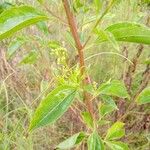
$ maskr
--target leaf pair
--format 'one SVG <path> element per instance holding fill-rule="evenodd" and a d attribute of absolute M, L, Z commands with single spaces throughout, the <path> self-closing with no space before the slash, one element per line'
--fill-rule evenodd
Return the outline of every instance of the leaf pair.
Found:
<path fill-rule="evenodd" d="M 120 122 L 117 122 L 114 124 L 108 129 L 107 134 L 104 141 L 100 138 L 100 136 L 99 136 L 97 131 L 94 131 L 89 137 L 87 142 L 88 146 L 88 150 L 104 150 L 104 142 L 105 142 L 108 147 L 112 149 L 110 150 L 129 150 L 128 145 L 124 143 L 119 141 L 115 141 L 117 140 L 124 136 L 125 134 L 124 123 Z"/>
<path fill-rule="evenodd" d="M 119 141 L 113 141 L 119 139 L 123 136 L 125 135 L 124 123 L 120 122 L 116 122 L 110 129 L 109 127 L 105 140 L 106 144 L 113 150 L 127 150 L 129 149 L 127 145 L 126 144 Z M 93 133 L 89 136 L 87 141 L 88 149 L 89 150 L 104 150 L 104 143 L 98 134 L 98 132 L 97 131 L 93 131 Z M 79 134 L 76 134 L 71 137 L 65 141 L 58 145 L 58 148 L 64 149 L 63 148 L 69 149 L 67 148 L 72 148 L 71 146 L 67 147 L 67 145 L 73 145 L 72 143 L 74 143 L 75 146 L 76 141 L 75 143 L 76 140 L 77 142 L 77 139 L 81 133 L 77 133 Z"/>
<path fill-rule="evenodd" d="M 82 142 L 86 136 L 83 132 L 82 132 L 75 134 L 58 145 L 57 148 L 64 150 L 63 149 L 67 150 L 65 149 L 70 149 L 76 146 Z M 94 131 L 88 138 L 87 140 L 88 150 L 104 150 L 104 144 L 97 132 L 98 131 Z"/>
<path fill-rule="evenodd" d="M 124 143 L 119 141 L 115 141 L 117 140 L 124 136 L 125 134 L 124 123 L 120 122 L 117 122 L 111 126 L 108 130 L 105 138 L 105 141 L 108 147 L 109 147 L 113 150 L 129 150 L 128 146 L 126 146 L 128 145 Z"/>

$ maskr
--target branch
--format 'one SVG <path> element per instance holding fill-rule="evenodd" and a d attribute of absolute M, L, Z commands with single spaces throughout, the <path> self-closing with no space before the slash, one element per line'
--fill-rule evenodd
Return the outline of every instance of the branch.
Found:
<path fill-rule="evenodd" d="M 132 97 L 135 99 L 147 86 L 150 81 L 149 78 L 150 80 L 150 65 L 148 64 L 144 72 L 143 73 L 143 78 L 140 85 L 138 90 L 134 96 Z"/>
<path fill-rule="evenodd" d="M 75 20 L 75 19 L 72 12 L 71 12 L 69 4 L 67 0 L 62 0 L 63 2 L 64 7 L 66 12 L 67 17 L 69 26 L 73 37 L 76 45 L 76 47 L 78 51 L 80 63 L 80 67 L 82 68 L 82 76 L 84 72 L 84 65 L 85 67 L 84 61 L 83 50 L 82 52 L 83 47 L 80 41 L 79 34 L 78 36 L 77 26 Z"/>
<path fill-rule="evenodd" d="M 135 72 L 137 68 L 137 64 L 139 60 L 139 56 L 140 57 L 142 53 L 144 48 L 143 45 L 140 45 L 138 49 L 138 51 L 135 56 L 134 56 L 132 60 L 133 64 L 128 67 L 128 71 L 126 72 L 124 82 L 127 88 L 129 93 L 131 94 L 131 90 L 132 80 L 133 77 L 132 77 Z"/>
<path fill-rule="evenodd" d="M 77 28 L 77 24 L 76 24 L 74 15 L 73 14 L 70 9 L 70 4 L 69 6 L 68 0 L 62 0 L 66 14 L 70 30 L 74 39 L 76 46 L 76 47 L 78 51 L 79 59 L 80 67 L 81 75 L 82 77 L 85 73 L 85 64 L 83 51 L 83 47 L 81 42 L 79 36 Z M 93 118 L 95 117 L 93 117 L 94 115 L 93 110 L 93 106 L 91 101 L 90 94 L 84 91 L 84 99 L 88 110 Z M 85 85 L 89 83 L 89 77 L 86 77 L 83 81 L 83 85 Z"/>

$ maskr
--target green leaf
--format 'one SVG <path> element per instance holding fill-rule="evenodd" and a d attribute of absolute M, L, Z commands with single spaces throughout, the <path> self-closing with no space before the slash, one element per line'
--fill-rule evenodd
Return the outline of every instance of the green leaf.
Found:
<path fill-rule="evenodd" d="M 102 126 L 103 125 L 110 124 L 112 122 L 107 120 L 101 120 L 101 118 L 98 122 L 98 125 Z"/>
<path fill-rule="evenodd" d="M 96 131 L 94 131 L 89 137 L 87 142 L 88 146 L 88 150 L 104 150 L 104 145 L 100 137 Z"/>
<path fill-rule="evenodd" d="M 85 91 L 86 91 L 92 95 L 94 95 L 95 91 L 95 90 L 92 84 L 88 84 L 83 87 Z"/>
<path fill-rule="evenodd" d="M 85 137 L 85 134 L 82 132 L 75 134 L 64 141 L 59 144 L 56 148 L 63 149 L 70 149 L 77 145 L 81 143 Z"/>
<path fill-rule="evenodd" d="M 108 129 L 106 137 L 107 140 L 111 140 L 118 139 L 125 135 L 124 123 L 120 122 L 117 122 L 114 124 Z"/>
<path fill-rule="evenodd" d="M 17 51 L 26 41 L 24 38 L 20 38 L 20 37 L 16 39 L 11 42 L 8 47 L 7 54 L 7 58 L 10 59 L 13 55 L 14 57 L 14 55 Z"/>
<path fill-rule="evenodd" d="M 143 0 L 141 1 L 149 6 L 150 4 L 150 0 Z"/>
<path fill-rule="evenodd" d="M 110 150 L 129 150 L 129 149 L 128 145 L 122 142 L 118 142 L 110 141 L 105 143 L 112 149 Z"/>
<path fill-rule="evenodd" d="M 93 128 L 94 127 L 93 122 L 93 120 L 89 112 L 82 112 L 82 115 L 81 113 L 83 121 L 86 123 L 88 127 Z"/>
<path fill-rule="evenodd" d="M 49 41 L 48 43 L 48 47 L 52 49 L 56 49 L 61 47 L 60 43 L 57 41 Z"/>
<path fill-rule="evenodd" d="M 100 29 L 95 29 L 95 33 L 99 36 L 97 40 L 98 44 L 102 39 L 110 42 L 115 49 L 119 51 L 119 46 L 114 36 L 111 32 L 105 31 L 99 28 Z"/>
<path fill-rule="evenodd" d="M 143 25 L 134 23 L 127 22 L 123 22 L 121 23 L 117 23 L 112 25 L 105 29 L 105 31 L 111 32 L 114 36 L 117 41 L 121 41 L 132 42 L 137 43 L 150 44 L 150 29 L 147 27 Z"/>
<path fill-rule="evenodd" d="M 18 7 L 13 7 L 7 10 L 0 14 L 0 40 L 5 39 L 3 38 L 8 38 L 8 37 L 16 32 L 21 29 L 30 25 L 35 24 L 40 21 L 47 20 L 48 18 L 46 16 L 35 9 L 31 7 L 27 6 L 22 6 Z"/>
<path fill-rule="evenodd" d="M 118 109 L 118 108 L 115 102 L 110 96 L 106 95 L 101 95 L 102 100 L 105 105 L 110 105 L 116 109 Z"/>
<path fill-rule="evenodd" d="M 146 88 L 140 93 L 136 99 L 137 103 L 139 104 L 143 104 L 150 103 L 150 87 L 149 87 L 147 88 Z"/>
<path fill-rule="evenodd" d="M 38 22 L 37 25 L 38 29 L 42 31 L 45 35 L 48 35 L 49 33 L 48 27 L 45 22 L 41 21 L 43 22 Z"/>
<path fill-rule="evenodd" d="M 26 64 L 32 64 L 36 63 L 37 59 L 38 61 L 39 53 L 36 51 L 34 50 L 29 53 L 23 58 L 19 64 L 21 65 Z"/>
<path fill-rule="evenodd" d="M 150 65 L 150 57 L 148 60 L 147 58 L 144 62 L 144 64 Z"/>
<path fill-rule="evenodd" d="M 115 96 L 123 98 L 129 98 L 129 96 L 125 86 L 121 81 L 117 80 L 112 80 L 114 81 L 109 81 L 100 85 L 100 86 L 97 90 L 97 94 L 103 94 L 108 95 Z"/>
<path fill-rule="evenodd" d="M 110 105 L 101 104 L 103 105 L 100 105 L 99 110 L 100 116 L 102 117 L 110 113 L 116 109 L 112 106 Z"/>
<path fill-rule="evenodd" d="M 63 115 L 67 110 L 72 103 L 75 97 L 76 93 L 76 89 L 77 88 L 65 85 L 64 86 L 60 86 L 55 89 L 47 95 L 45 99 L 43 99 L 38 107 L 35 112 L 31 121 L 29 129 L 32 130 L 39 127 L 44 126 L 48 124 L 49 124 L 53 123 Z"/>
<path fill-rule="evenodd" d="M 82 0 L 75 0 L 73 6 L 73 7 L 76 13 L 78 10 L 79 9 L 84 6 L 81 1 Z"/>
<path fill-rule="evenodd" d="M 112 98 L 106 95 L 103 95 L 101 96 L 103 103 L 99 105 L 99 112 L 101 117 L 102 117 L 110 113 L 115 110 L 118 110 L 117 106 Z"/>
<path fill-rule="evenodd" d="M 117 41 L 114 36 L 111 32 L 107 32 L 108 38 L 108 40 L 112 45 L 115 49 L 119 51 L 119 49 L 120 49 Z"/>

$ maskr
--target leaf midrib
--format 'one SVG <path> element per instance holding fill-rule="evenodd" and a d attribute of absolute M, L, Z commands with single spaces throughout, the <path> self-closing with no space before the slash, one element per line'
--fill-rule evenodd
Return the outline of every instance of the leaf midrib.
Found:
<path fill-rule="evenodd" d="M 52 108 L 52 110 L 47 113 L 39 122 L 38 124 L 39 124 L 48 116 L 50 115 L 48 114 L 51 114 L 55 108 L 62 104 L 63 101 L 68 97 L 76 92 L 76 90 L 75 90 L 72 92 L 67 96 L 59 103 L 58 102 L 58 106 L 57 104 L 56 106 Z M 39 125 L 37 125 L 33 128 L 35 128 Z"/>

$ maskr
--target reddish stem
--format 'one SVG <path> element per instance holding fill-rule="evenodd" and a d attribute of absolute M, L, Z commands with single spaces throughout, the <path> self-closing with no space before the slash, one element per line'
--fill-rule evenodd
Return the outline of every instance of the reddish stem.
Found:
<path fill-rule="evenodd" d="M 74 39 L 76 45 L 77 51 L 78 49 L 79 61 L 81 72 L 82 77 L 85 73 L 85 63 L 84 58 L 83 47 L 81 42 L 79 36 L 77 28 L 77 26 L 74 15 L 73 14 L 70 9 L 70 4 L 69 6 L 68 0 L 62 0 L 66 14 L 70 30 Z M 93 110 L 93 106 L 91 101 L 90 94 L 86 92 L 84 92 L 84 97 L 86 105 L 88 109 L 88 110 L 93 117 L 94 115 Z M 86 77 L 83 81 L 84 86 L 86 84 L 88 84 L 88 80 L 87 82 Z"/>

